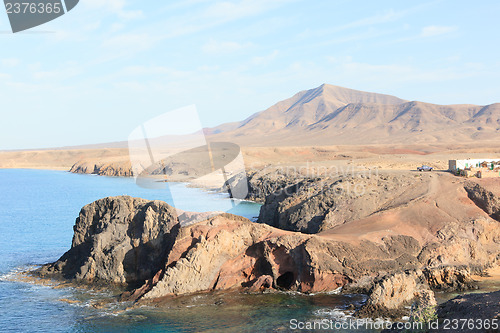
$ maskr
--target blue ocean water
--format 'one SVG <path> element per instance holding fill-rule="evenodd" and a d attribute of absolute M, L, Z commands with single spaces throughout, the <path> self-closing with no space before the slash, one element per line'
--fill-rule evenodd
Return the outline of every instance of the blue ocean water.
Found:
<path fill-rule="evenodd" d="M 132 179 L 72 174 L 67 172 L 17 169 L 13 170 L 0 170 L 0 332 L 167 332 L 232 331 L 237 332 L 288 331 L 290 319 L 314 320 L 343 317 L 344 313 L 340 311 L 350 303 L 356 304 L 363 301 L 363 296 L 316 295 L 308 296 L 297 294 L 266 294 L 256 295 L 221 293 L 180 297 L 161 307 L 146 307 L 124 311 L 117 303 L 116 310 L 93 308 L 92 301 L 103 296 L 98 293 L 72 288 L 54 288 L 37 284 L 12 281 L 9 277 L 17 270 L 54 261 L 70 248 L 74 222 L 82 206 L 105 196 L 128 195 L 171 202 L 172 198 L 167 190 L 151 190 L 138 187 Z M 176 198 L 177 208 L 193 211 L 213 211 L 226 206 L 228 200 L 225 196 L 183 186 Z M 260 205 L 243 201 L 233 209 L 232 213 L 252 218 L 258 215 Z M 75 301 L 69 303 L 61 299 L 67 299 Z"/>

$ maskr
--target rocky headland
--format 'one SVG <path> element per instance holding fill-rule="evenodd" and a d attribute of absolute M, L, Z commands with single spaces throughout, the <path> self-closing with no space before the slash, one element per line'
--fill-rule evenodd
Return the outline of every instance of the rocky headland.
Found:
<path fill-rule="evenodd" d="M 86 174 L 91 174 L 103 176 L 129 177 L 133 176 L 132 168 L 130 162 L 126 161 L 114 162 L 113 163 L 107 162 L 101 162 L 79 161 L 72 165 L 69 171 L 73 173 Z"/>
<path fill-rule="evenodd" d="M 453 291 L 477 288 L 472 274 L 484 274 L 486 269 L 497 266 L 500 258 L 500 230 L 497 217 L 498 194 L 479 183 L 459 179 L 447 174 L 429 174 L 389 172 L 385 173 L 313 177 L 291 176 L 279 173 L 255 174 L 247 176 L 251 198 L 263 203 L 258 223 L 230 214 L 221 214 L 181 227 L 175 209 L 162 201 L 151 201 L 123 196 L 102 199 L 83 207 L 76 221 L 72 246 L 57 262 L 43 266 L 34 274 L 46 278 L 57 278 L 90 284 L 117 284 L 125 289 L 120 299 L 140 302 L 149 302 L 177 295 L 216 290 L 238 290 L 250 292 L 265 290 L 292 290 L 307 293 L 340 290 L 345 293 L 364 293 L 370 296 L 363 308 L 356 310 L 358 316 L 373 316 L 400 317 L 408 314 L 410 307 L 413 312 L 435 307 L 434 290 Z"/>

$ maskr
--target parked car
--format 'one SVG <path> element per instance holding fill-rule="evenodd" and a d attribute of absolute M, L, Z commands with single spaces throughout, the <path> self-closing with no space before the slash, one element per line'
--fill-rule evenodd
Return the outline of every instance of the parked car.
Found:
<path fill-rule="evenodd" d="M 417 170 L 422 172 L 425 171 L 433 171 L 433 167 L 428 166 L 426 165 L 422 165 L 422 166 L 417 168 Z"/>

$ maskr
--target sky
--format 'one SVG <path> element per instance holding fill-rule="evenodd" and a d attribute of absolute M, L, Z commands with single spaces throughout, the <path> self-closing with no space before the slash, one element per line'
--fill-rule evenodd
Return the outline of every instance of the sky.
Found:
<path fill-rule="evenodd" d="M 56 147 L 127 140 L 134 128 L 166 112 L 192 104 L 196 105 L 203 127 L 209 127 L 243 119 L 297 93 L 326 83 L 359 90 L 390 94 L 405 99 L 440 104 L 488 104 L 500 102 L 500 1 L 353 1 L 247 0 L 225 1 L 189 0 L 175 1 L 131 0 L 80 0 L 79 5 L 62 17 L 25 32 L 12 34 L 5 11 L 0 12 L 0 149 L 26 149 Z"/>

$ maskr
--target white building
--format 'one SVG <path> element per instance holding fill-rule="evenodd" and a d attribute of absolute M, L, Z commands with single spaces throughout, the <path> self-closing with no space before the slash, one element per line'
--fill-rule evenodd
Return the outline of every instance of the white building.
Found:
<path fill-rule="evenodd" d="M 471 167 L 476 168 L 480 167 L 483 162 L 489 163 L 488 167 L 495 162 L 496 162 L 500 161 L 500 158 L 496 159 L 476 159 L 454 160 L 449 160 L 449 170 L 453 172 L 455 172 L 458 170 L 463 170 Z"/>

